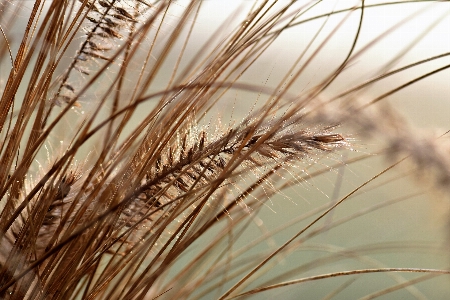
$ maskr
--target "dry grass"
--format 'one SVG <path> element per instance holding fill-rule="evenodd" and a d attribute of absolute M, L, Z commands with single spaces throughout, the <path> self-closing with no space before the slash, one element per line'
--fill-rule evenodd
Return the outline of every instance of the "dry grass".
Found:
<path fill-rule="evenodd" d="M 294 285 L 293 295 L 329 299 L 345 294 L 370 299 L 400 291 L 412 298 L 423 299 L 445 293 L 442 282 L 448 283 L 447 250 L 441 234 L 434 240 L 372 238 L 343 246 L 335 238 L 336 229 L 343 227 L 337 238 L 351 241 L 353 228 L 344 225 L 359 218 L 369 229 L 372 217 L 389 216 L 375 212 L 400 204 L 393 217 L 402 219 L 418 196 L 437 190 L 448 193 L 450 174 L 449 149 L 445 139 L 406 124 L 387 99 L 428 79 L 446 75 L 448 51 L 406 63 L 401 61 L 419 40 L 433 29 L 428 27 L 391 59 L 366 76 L 347 75 L 378 44 L 408 22 L 420 17 L 420 13 L 402 16 L 382 34 L 365 41 L 364 33 L 367 10 L 433 2 L 445 11 L 450 5 L 447 1 L 409 1 L 376 4 L 363 2 L 322 14 L 315 12 L 321 1 L 257 2 L 233 13 L 223 25 L 199 43 L 197 31 L 203 15 L 208 14 L 208 3 L 200 1 L 183 2 L 131 0 L 39 1 L 18 2 L 0 1 L 0 67 L 0 185 L 2 211 L 0 217 L 0 292 L 6 299 L 221 299 L 261 297 Z M 281 46 L 315 21 L 320 25 L 296 47 L 296 56 L 288 61 L 282 71 L 261 72 L 273 54 Z M 345 50 L 326 63 L 326 75 L 315 77 L 314 64 L 343 29 L 351 38 L 340 42 Z M 377 256 L 388 253 L 401 257 L 409 252 L 425 256 L 423 263 L 385 263 Z M 379 88 L 385 80 L 437 61 L 439 66 L 415 72 L 413 77 L 392 87 Z M 393 182 L 402 182 L 384 200 L 372 199 L 371 190 L 382 191 Z M 365 174 L 341 181 L 346 168 L 354 173 L 363 165 Z M 27 20 L 18 37 L 12 34 L 13 24 Z M 378 283 L 363 283 L 373 273 L 382 273 Z M 420 181 L 421 187 L 410 188 L 406 176 Z M 269 210 L 281 216 L 271 228 Z M 288 258 L 305 252 L 300 260 L 293 262 Z M 364 143 L 377 143 L 373 149 L 364 150 Z M 289 215 L 294 206 L 299 206 L 298 216 Z M 320 203 L 315 200 L 326 194 L 331 198 Z M 382 221 L 379 233 L 389 236 Z M 426 281 L 433 284 L 431 289 L 419 286 Z M 313 289 L 304 283 L 317 280 Z M 349 76 L 353 83 L 349 86 L 343 83 Z M 426 274 L 411 278 L 407 273 Z M 436 18 L 435 26 L 447 20 Z M 288 237 L 278 235 L 282 231 L 290 232 Z M 314 185 L 326 181 L 316 190 Z"/>

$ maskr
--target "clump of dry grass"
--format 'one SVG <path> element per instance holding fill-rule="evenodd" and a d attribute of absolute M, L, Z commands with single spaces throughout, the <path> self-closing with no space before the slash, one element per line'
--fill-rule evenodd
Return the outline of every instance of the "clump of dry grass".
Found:
<path fill-rule="evenodd" d="M 251 223 L 260 224 L 258 213 L 274 202 L 273 197 L 333 170 L 360 160 L 369 160 L 370 155 L 342 158 L 336 152 L 358 149 L 355 140 L 381 134 L 389 151 L 381 152 L 390 158 L 407 154 L 415 164 L 437 174 L 437 186 L 446 190 L 450 172 L 445 144 L 438 139 L 412 136 L 412 130 L 401 121 L 393 108 L 380 105 L 380 101 L 409 84 L 400 86 L 364 104 L 361 91 L 396 73 L 445 56 L 431 57 L 393 71 L 388 65 L 369 80 L 333 97 L 327 97 L 327 91 L 356 60 L 389 32 L 375 39 L 365 47 L 357 48 L 366 10 L 389 3 L 370 5 L 363 2 L 346 9 L 308 18 L 307 13 L 320 3 L 256 3 L 232 31 L 222 26 L 216 34 L 225 34 L 222 40 L 208 39 L 204 46 L 196 46 L 196 56 L 190 61 L 185 58 L 204 4 L 201 0 L 188 2 L 125 0 L 33 2 L 21 40 L 14 40 L 1 22 L 3 37 L 0 48 L 2 67 L 11 60 L 11 70 L 1 82 L 0 119 L 0 174 L 2 211 L 0 217 L 0 290 L 3 297 L 13 299 L 154 299 L 159 298 L 186 299 L 242 297 L 308 281 L 368 273 L 387 273 L 398 285 L 364 293 L 370 297 L 401 289 L 417 297 L 423 296 L 413 284 L 450 271 L 445 268 L 387 267 L 364 255 L 377 247 L 337 250 L 320 245 L 331 255 L 277 274 L 266 270 L 291 252 L 314 246 L 307 241 L 347 222 L 393 204 L 414 198 L 414 194 L 386 200 L 334 221 L 331 216 L 334 211 L 387 174 L 400 163 L 395 163 L 351 188 L 348 193 L 293 219 L 298 229 L 282 244 L 251 255 L 253 246 L 263 241 L 272 243 L 277 231 L 265 233 L 235 250 Z M 323 27 L 300 52 L 299 56 L 276 82 L 275 87 L 242 80 L 284 34 L 310 21 L 340 14 L 346 17 L 317 45 L 313 44 Z M 358 19 L 347 52 L 323 79 L 299 94 L 295 87 L 307 69 L 349 17 Z M 337 256 L 346 256 L 365 263 L 362 268 L 301 277 L 288 282 L 286 278 L 338 260 Z M 231 106 L 233 92 L 253 93 L 260 100 L 242 114 L 224 109 Z M 442 254 L 442 246 L 416 244 L 394 245 L 378 243 L 382 252 L 422 249 L 429 255 Z M 13 8 L 13 2 L 3 1 L 0 18 L 10 20 L 26 7 Z M 394 272 L 428 273 L 423 277 L 408 280 Z M 347 288 L 352 282 L 345 282 L 329 293 L 329 298 Z M 410 84 L 447 68 L 442 67 L 415 78 Z M 55 146 L 55 136 L 62 140 L 60 148 Z"/>

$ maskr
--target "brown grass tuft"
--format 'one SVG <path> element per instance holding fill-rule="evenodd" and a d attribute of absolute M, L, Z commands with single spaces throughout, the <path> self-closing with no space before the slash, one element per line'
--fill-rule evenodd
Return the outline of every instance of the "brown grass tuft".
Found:
<path fill-rule="evenodd" d="M 68 0 L 50 1 L 0 2 L 0 194 L 0 293 L 2 299 L 224 299 L 281 294 L 286 286 L 294 286 L 294 299 L 300 296 L 329 299 L 344 292 L 369 299 L 397 291 L 421 299 L 447 293 L 437 276 L 450 274 L 444 263 L 449 258 L 440 234 L 433 242 L 411 239 L 389 241 L 392 225 L 386 220 L 390 212 L 399 220 L 421 211 L 406 208 L 431 188 L 447 192 L 450 174 L 446 135 L 438 137 L 407 124 L 388 98 L 433 76 L 445 76 L 447 52 L 404 63 L 408 51 L 439 24 L 448 22 L 443 15 L 396 56 L 379 64 L 368 76 L 351 73 L 375 46 L 421 15 L 421 11 L 401 18 L 387 30 L 367 41 L 366 23 L 372 10 L 427 3 L 448 10 L 449 1 L 359 2 L 351 6 L 324 8 L 322 1 L 258 2 L 240 7 L 213 33 L 201 34 L 202 44 L 197 41 L 202 17 L 209 14 L 208 1 Z M 380 84 L 410 69 L 440 63 L 393 87 L 381 88 Z M 415 257 L 403 265 L 386 263 L 376 255 L 390 253 L 397 257 L 410 252 L 427 256 L 420 264 Z M 345 51 L 324 55 L 341 31 L 352 38 L 338 41 Z M 382 276 L 379 283 L 355 290 L 353 281 L 362 281 L 376 273 Z M 291 41 L 297 57 L 275 57 Z M 422 185 L 410 189 L 406 179 L 412 172 Z M 403 185 L 387 192 L 383 189 L 399 179 Z M 326 73 L 316 77 L 315 63 L 326 67 Z M 432 282 L 432 287 L 421 292 L 419 282 Z M 363 164 L 367 173 L 344 176 L 344 172 L 355 174 Z M 305 283 L 309 280 L 320 282 L 311 291 Z M 288 260 L 299 253 L 308 253 L 295 262 Z M 352 280 L 329 284 L 333 280 L 352 276 Z M 364 143 L 377 143 L 374 149 L 364 150 Z M 364 225 L 344 226 L 361 218 Z M 415 279 L 403 273 L 426 274 Z M 273 62 L 282 66 L 267 73 Z M 386 197 L 374 196 L 371 190 L 376 190 Z M 373 235 L 371 230 L 379 225 L 380 231 Z M 430 229 L 424 237 L 438 232 Z M 307 26 L 321 24 L 313 30 Z"/>

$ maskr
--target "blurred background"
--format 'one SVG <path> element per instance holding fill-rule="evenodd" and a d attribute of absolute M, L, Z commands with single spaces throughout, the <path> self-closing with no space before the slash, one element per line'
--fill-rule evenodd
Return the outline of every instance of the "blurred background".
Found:
<path fill-rule="evenodd" d="M 278 282 L 346 270 L 384 267 L 449 268 L 448 229 L 449 207 L 448 196 L 441 193 L 422 169 L 407 161 L 367 185 L 306 233 L 284 258 L 276 260 L 261 278 L 250 284 L 248 288 L 257 286 L 266 279 L 290 270 L 288 276 L 279 278 Z M 428 58 L 449 52 L 450 3 L 423 2 L 419 3 L 390 1 L 392 4 L 365 8 L 361 30 L 354 52 L 365 49 L 319 97 L 331 98 L 380 74 Z M 346 195 L 397 160 L 377 152 L 386 146 L 382 136 L 367 137 L 361 128 L 347 128 L 344 123 L 342 128 L 352 135 L 355 151 L 317 158 L 312 162 L 307 158 L 297 170 L 305 181 L 268 202 L 254 222 L 254 229 L 241 239 L 242 245 L 259 238 L 267 232 L 301 217 Z M 285 31 L 242 77 L 242 81 L 274 88 L 311 41 L 317 35 L 304 56 L 303 61 L 316 54 L 290 90 L 292 94 L 300 94 L 319 83 L 339 67 L 350 49 L 356 34 L 360 17 L 360 9 L 353 12 L 346 11 L 304 22 Z M 402 273 L 392 274 L 383 273 L 332 278 L 303 283 L 258 294 L 248 299 L 373 299 L 444 299 L 450 296 L 450 278 L 446 275 L 440 276 Z M 450 70 L 446 69 L 415 83 L 383 100 L 380 104 L 396 111 L 404 122 L 420 135 L 440 136 L 450 128 Z M 202 17 L 198 19 L 198 33 L 191 37 L 201 45 L 205 36 L 216 35 L 218 40 L 227 33 L 223 28 L 234 28 L 235 24 L 253 3 L 252 1 L 235 1 L 235 7 L 221 1 L 204 1 Z M 358 101 L 367 102 L 407 82 L 450 63 L 449 55 L 401 72 L 372 84 L 357 95 Z M 299 1 L 298 6 L 318 3 L 299 19 L 304 20 L 360 5 L 360 1 Z M 261 95 L 237 91 L 224 100 L 222 109 L 233 106 L 235 118 L 238 111 L 245 112 L 258 98 L 263 101 Z M 270 237 L 253 252 L 281 245 L 313 219 L 309 217 Z M 377 296 L 377 292 L 409 280 L 417 280 L 416 284 Z M 369 158 L 350 164 L 345 162 L 363 154 L 374 154 Z M 387 1 L 364 1 L 367 6 L 385 3 Z M 329 168 L 329 172 L 315 177 L 315 171 Z"/>

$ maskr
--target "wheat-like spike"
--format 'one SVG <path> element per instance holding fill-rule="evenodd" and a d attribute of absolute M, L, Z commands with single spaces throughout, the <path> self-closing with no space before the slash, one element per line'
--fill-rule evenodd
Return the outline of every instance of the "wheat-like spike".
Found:
<path fill-rule="evenodd" d="M 178 198 L 183 200 L 183 194 L 190 193 L 197 190 L 202 190 L 216 180 L 223 171 L 232 156 L 247 156 L 243 165 L 247 171 L 257 166 L 273 164 L 273 161 L 287 161 L 301 158 L 310 154 L 314 151 L 330 151 L 335 148 L 347 145 L 346 141 L 341 135 L 332 133 L 326 130 L 316 132 L 300 130 L 288 135 L 278 132 L 274 133 L 259 145 L 254 147 L 259 139 L 264 139 L 264 134 L 259 132 L 242 145 L 248 138 L 245 134 L 233 133 L 234 137 L 224 136 L 213 141 L 208 141 L 206 131 L 201 131 L 199 140 L 195 140 L 192 144 L 188 145 L 186 141 L 192 139 L 185 134 L 179 149 L 169 147 L 170 152 L 180 152 L 179 160 L 173 161 L 172 154 L 156 159 L 155 165 L 145 177 L 137 189 L 139 196 L 134 199 L 131 205 L 134 208 L 145 209 L 144 213 L 137 210 L 132 213 L 129 207 L 125 208 L 127 217 L 145 215 L 151 209 L 157 208 L 169 202 L 171 206 L 178 205 L 185 206 L 180 211 L 186 212 L 191 203 L 172 202 Z M 148 224 L 144 228 L 156 227 Z M 137 237 L 140 235 L 136 233 L 131 236 Z M 239 167 L 235 172 L 242 172 Z M 253 152 L 249 156 L 246 152 Z M 244 150 L 238 151 L 241 147 Z M 233 178 L 232 174 L 229 178 Z"/>
<path fill-rule="evenodd" d="M 87 14 L 86 18 L 91 24 L 86 30 L 85 38 L 75 56 L 71 64 L 65 72 L 61 80 L 61 83 L 52 99 L 53 104 L 61 105 L 61 102 L 69 103 L 74 94 L 75 90 L 69 80 L 73 69 L 84 75 L 91 75 L 87 65 L 90 60 L 99 59 L 107 62 L 111 62 L 111 58 L 107 54 L 115 45 L 119 44 L 124 35 L 120 32 L 127 30 L 133 30 L 135 23 L 142 22 L 145 11 L 151 8 L 150 3 L 145 6 L 138 2 L 131 0 L 122 1 L 116 0 L 91 0 L 86 3 Z"/>

